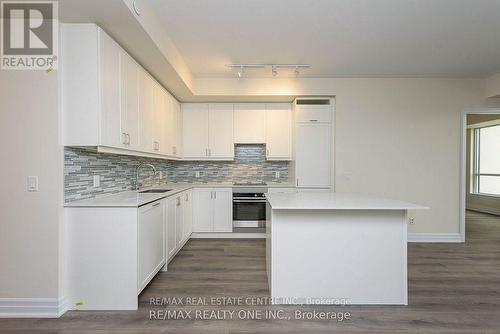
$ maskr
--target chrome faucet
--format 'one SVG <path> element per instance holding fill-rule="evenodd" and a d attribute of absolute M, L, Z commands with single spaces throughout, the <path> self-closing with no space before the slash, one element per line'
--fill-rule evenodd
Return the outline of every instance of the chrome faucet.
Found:
<path fill-rule="evenodd" d="M 144 163 L 140 163 L 136 168 L 136 173 L 135 186 L 135 190 L 138 191 L 140 187 L 139 186 L 139 172 L 140 168 L 145 167 L 150 167 L 153 169 L 154 173 L 155 176 L 157 173 L 155 166 L 151 164 Z"/>

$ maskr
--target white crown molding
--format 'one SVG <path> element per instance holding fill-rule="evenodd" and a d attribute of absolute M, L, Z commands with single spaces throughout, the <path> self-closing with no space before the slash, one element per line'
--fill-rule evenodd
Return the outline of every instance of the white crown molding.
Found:
<path fill-rule="evenodd" d="M 66 297 L 62 297 L 58 299 L 56 298 L 0 298 L 0 318 L 58 318 L 64 314 L 68 310 Z"/>

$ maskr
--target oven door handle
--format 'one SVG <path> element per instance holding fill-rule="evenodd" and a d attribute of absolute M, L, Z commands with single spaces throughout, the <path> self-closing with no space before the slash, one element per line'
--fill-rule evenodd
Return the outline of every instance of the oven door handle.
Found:
<path fill-rule="evenodd" d="M 233 199 L 233 202 L 238 203 L 264 203 L 268 201 L 265 199 L 257 199 L 259 200 L 251 199 Z"/>

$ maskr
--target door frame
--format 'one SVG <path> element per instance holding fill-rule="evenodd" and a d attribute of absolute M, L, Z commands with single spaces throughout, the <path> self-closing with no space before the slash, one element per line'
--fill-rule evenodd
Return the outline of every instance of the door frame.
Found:
<path fill-rule="evenodd" d="M 465 228 L 466 194 L 466 183 L 467 177 L 466 172 L 466 168 L 467 160 L 466 162 L 467 128 L 467 115 L 472 114 L 500 114 L 500 108 L 468 108 L 463 111 L 461 117 L 461 131 L 460 164 L 459 176 L 460 178 L 459 182 L 460 200 L 459 208 L 460 210 L 459 216 L 460 222 L 459 230 L 462 243 L 465 242 Z"/>

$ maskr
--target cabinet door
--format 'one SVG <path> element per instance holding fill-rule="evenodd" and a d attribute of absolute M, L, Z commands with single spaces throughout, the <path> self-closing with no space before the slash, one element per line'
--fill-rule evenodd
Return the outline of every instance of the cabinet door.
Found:
<path fill-rule="evenodd" d="M 153 79 L 144 71 L 140 71 L 139 76 L 139 100 L 138 100 L 140 120 L 140 134 L 141 150 L 145 152 L 153 152 L 153 124 L 154 120 L 153 107 Z"/>
<path fill-rule="evenodd" d="M 140 149 L 139 134 L 139 112 L 138 108 L 139 86 L 139 67 L 133 59 L 127 53 L 121 52 L 121 86 L 120 90 L 121 100 L 121 108 L 120 117 L 121 133 L 126 134 L 126 147 L 137 150 Z"/>
<path fill-rule="evenodd" d="M 296 129 L 296 168 L 297 186 L 301 187 L 320 188 L 326 188 L 331 186 L 331 147 L 332 143 L 331 132 L 331 126 L 328 124 L 299 124 Z"/>
<path fill-rule="evenodd" d="M 332 115 L 333 109 L 331 104 L 326 104 L 324 105 L 296 105 L 296 122 L 317 123 L 331 123 L 332 119 Z M 330 101 L 327 102 L 330 103 Z"/>
<path fill-rule="evenodd" d="M 209 149 L 208 153 L 210 158 L 225 158 L 232 159 L 234 158 L 233 113 L 233 104 L 209 104 Z"/>
<path fill-rule="evenodd" d="M 183 203 L 183 239 L 186 240 L 190 238 L 192 232 L 193 226 L 193 217 L 192 196 L 192 192 L 193 191 L 189 190 L 185 192 L 184 192 L 182 197 Z"/>
<path fill-rule="evenodd" d="M 193 215 L 193 232 L 211 232 L 213 229 L 213 196 L 213 189 L 204 188 L 202 189 L 195 189 L 193 192 L 193 208 L 194 206 Z"/>
<path fill-rule="evenodd" d="M 167 120 L 167 111 L 165 107 L 165 100 L 164 93 L 162 87 L 158 83 L 154 82 L 153 85 L 153 149 L 154 153 L 162 154 L 166 154 L 167 150 L 165 139 L 165 135 Z"/>
<path fill-rule="evenodd" d="M 172 96 L 170 96 L 170 104 L 172 119 L 172 124 L 170 128 L 171 137 L 170 142 L 171 140 L 171 155 L 175 157 L 180 157 L 182 152 L 182 140 L 181 136 L 182 124 L 182 119 L 180 103 Z"/>
<path fill-rule="evenodd" d="M 163 130 L 164 128 L 162 142 L 164 145 L 162 152 L 163 153 L 170 156 L 174 156 L 173 151 L 174 141 L 174 137 L 173 132 L 175 127 L 174 124 L 174 119 L 172 106 L 171 99 L 173 98 L 167 91 L 162 89 L 162 93 L 164 106 Z"/>
<path fill-rule="evenodd" d="M 121 49 L 118 44 L 100 29 L 98 29 L 99 33 L 100 59 L 100 88 L 101 110 L 100 144 L 105 146 L 122 147 L 127 144 L 127 136 L 120 131 L 120 58 Z"/>
<path fill-rule="evenodd" d="M 214 201 L 213 228 L 213 232 L 232 232 L 232 189 L 229 188 L 225 189 L 218 189 L 214 191 Z"/>
<path fill-rule="evenodd" d="M 184 213 L 183 206 L 182 195 L 178 195 L 180 196 L 176 196 L 176 247 L 178 250 L 181 246 L 181 245 L 184 240 L 184 230 L 183 226 L 184 222 Z"/>
<path fill-rule="evenodd" d="M 208 155 L 208 104 L 183 104 L 182 109 L 182 120 L 183 154 L 184 158 L 206 158 Z"/>
<path fill-rule="evenodd" d="M 265 143 L 266 137 L 266 117 L 265 104 L 234 104 L 234 143 L 245 143 L 249 144 L 254 143 Z"/>
<path fill-rule="evenodd" d="M 266 104 L 266 157 L 271 160 L 273 159 L 290 160 L 292 155 L 291 152 L 291 128 L 292 124 L 291 109 L 291 104 Z"/>
<path fill-rule="evenodd" d="M 167 235 L 167 254 L 169 260 L 175 253 L 177 245 L 176 240 L 176 198 L 174 197 L 167 200 Z"/>
<path fill-rule="evenodd" d="M 165 236 L 164 201 L 158 201 L 140 208 L 138 219 L 138 278 L 138 291 L 140 291 L 145 287 L 158 271 L 164 265 L 166 260 L 165 252 Z"/>

